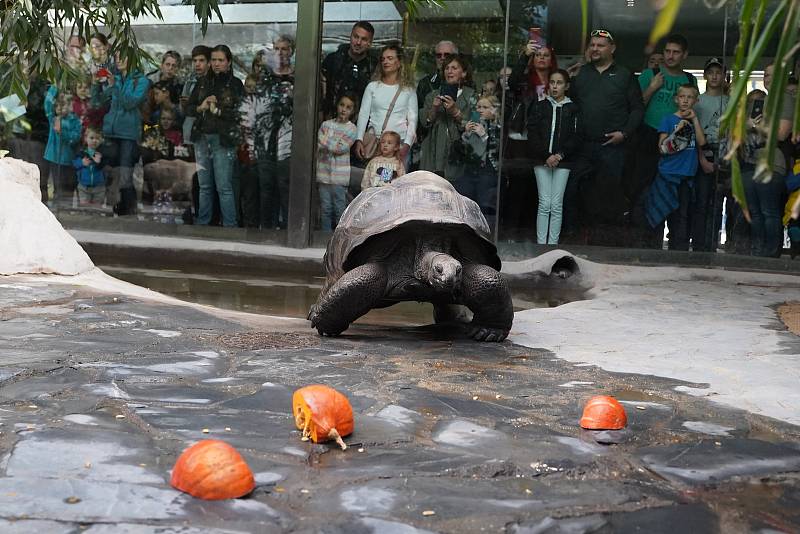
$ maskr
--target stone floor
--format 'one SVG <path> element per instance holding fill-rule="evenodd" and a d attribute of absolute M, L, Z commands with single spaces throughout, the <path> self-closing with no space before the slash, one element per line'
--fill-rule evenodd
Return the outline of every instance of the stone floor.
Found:
<path fill-rule="evenodd" d="M 458 332 L 438 327 L 404 328 L 356 325 L 339 338 L 317 338 L 303 321 L 239 315 L 77 286 L 44 277 L 0 278 L 0 533 L 313 532 L 337 533 L 496 532 L 531 533 L 682 532 L 800 532 L 800 427 L 679 392 L 702 384 L 648 375 L 608 372 L 595 365 L 567 361 L 548 349 L 458 340 Z M 257 488 L 248 498 L 217 502 L 198 501 L 169 487 L 169 472 L 179 452 L 191 443 L 204 438 L 221 438 L 239 449 L 256 474 Z M 293 389 L 312 383 L 329 384 L 349 396 L 357 416 L 349 450 L 301 441 L 289 411 Z M 583 402 L 593 394 L 613 394 L 624 403 L 630 422 L 625 432 L 590 433 L 577 427 Z"/>

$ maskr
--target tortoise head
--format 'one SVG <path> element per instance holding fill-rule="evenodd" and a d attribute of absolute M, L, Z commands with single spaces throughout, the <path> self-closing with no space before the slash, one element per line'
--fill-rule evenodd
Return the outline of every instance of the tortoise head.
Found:
<path fill-rule="evenodd" d="M 461 263 L 456 259 L 445 253 L 432 251 L 427 253 L 423 256 L 421 268 L 422 280 L 426 282 L 437 291 L 451 292 L 461 284 L 462 267 Z"/>

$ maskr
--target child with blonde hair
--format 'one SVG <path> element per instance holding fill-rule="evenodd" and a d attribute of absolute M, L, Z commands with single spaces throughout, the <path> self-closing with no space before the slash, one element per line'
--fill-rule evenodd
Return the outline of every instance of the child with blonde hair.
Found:
<path fill-rule="evenodd" d="M 387 130 L 382 133 L 379 142 L 378 150 L 379 154 L 371 159 L 365 169 L 361 185 L 362 191 L 370 187 L 376 187 L 386 185 L 398 177 L 406 174 L 405 166 L 400 157 L 401 139 L 400 135 L 396 132 Z"/>
<path fill-rule="evenodd" d="M 454 186 L 459 193 L 475 201 L 491 226 L 494 225 L 498 176 L 499 146 L 502 131 L 497 119 L 500 103 L 497 97 L 492 94 L 479 97 L 466 123 L 461 139 L 464 154 L 463 169 L 456 179 Z"/>

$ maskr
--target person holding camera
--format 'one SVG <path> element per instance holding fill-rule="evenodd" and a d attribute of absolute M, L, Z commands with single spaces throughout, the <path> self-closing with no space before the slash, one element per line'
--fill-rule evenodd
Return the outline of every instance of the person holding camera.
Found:
<path fill-rule="evenodd" d="M 748 97 L 748 118 L 746 124 L 747 135 L 740 156 L 740 166 L 751 230 L 751 254 L 755 256 L 770 257 L 780 257 L 783 247 L 783 198 L 786 192 L 786 178 L 789 167 L 785 150 L 791 134 L 794 111 L 795 95 L 787 91 L 780 111 L 779 126 L 776 133 L 778 145 L 772 156 L 772 175 L 768 180 L 756 178 L 756 169 L 766 146 L 767 139 L 765 121 L 763 112 L 766 100 L 772 95 L 772 91 L 767 97 L 754 91 Z M 766 90 L 771 91 L 774 65 L 770 64 L 765 68 L 764 83 Z"/>
<path fill-rule="evenodd" d="M 471 69 L 465 58 L 459 55 L 447 56 L 443 63 L 444 81 L 438 92 L 432 92 L 427 95 L 421 116 L 429 132 L 422 143 L 421 151 L 420 169 L 431 171 L 451 181 L 455 181 L 463 167 L 463 159 L 451 151 L 455 142 L 461 138 L 469 111 L 475 104 L 475 90 L 468 85 L 471 80 Z"/>
<path fill-rule="evenodd" d="M 458 176 L 454 185 L 459 193 L 475 201 L 479 206 L 491 228 L 495 227 L 499 162 L 500 158 L 499 150 L 502 132 L 501 124 L 499 120 L 500 102 L 495 95 L 485 95 L 478 98 L 475 108 L 470 114 L 461 138 L 464 155 L 464 168 L 462 173 Z"/>

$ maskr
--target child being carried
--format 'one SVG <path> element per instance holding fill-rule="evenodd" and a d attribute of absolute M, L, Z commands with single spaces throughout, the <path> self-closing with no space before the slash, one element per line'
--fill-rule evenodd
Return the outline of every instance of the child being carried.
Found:
<path fill-rule="evenodd" d="M 370 187 L 376 187 L 386 185 L 398 177 L 406 174 L 405 167 L 399 156 L 401 141 L 399 134 L 393 131 L 384 131 L 381 136 L 379 142 L 379 155 L 372 158 L 367 165 L 364 174 L 361 185 L 362 191 Z"/>

